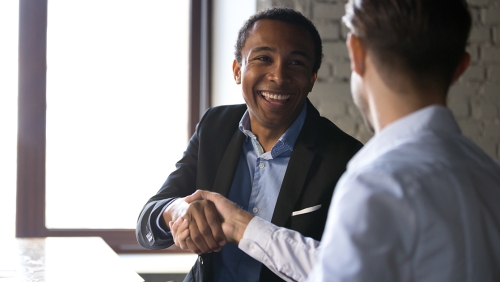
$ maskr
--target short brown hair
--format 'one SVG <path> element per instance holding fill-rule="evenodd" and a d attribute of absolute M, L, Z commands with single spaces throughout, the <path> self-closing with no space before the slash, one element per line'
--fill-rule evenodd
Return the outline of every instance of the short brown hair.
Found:
<path fill-rule="evenodd" d="M 360 38 L 369 51 L 373 52 L 377 66 L 390 73 L 402 72 L 415 79 L 417 83 L 423 81 L 432 81 L 447 90 L 453 76 L 454 72 L 464 53 L 471 26 L 471 17 L 466 0 L 350 0 L 346 5 L 346 13 L 343 20 L 350 32 Z"/>

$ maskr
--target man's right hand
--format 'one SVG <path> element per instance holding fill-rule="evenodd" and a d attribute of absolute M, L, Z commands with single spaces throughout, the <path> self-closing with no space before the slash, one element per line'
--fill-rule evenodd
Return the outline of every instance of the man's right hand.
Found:
<path fill-rule="evenodd" d="M 162 216 L 166 223 L 170 225 L 170 222 L 176 222 L 180 218 L 184 219 L 181 222 L 185 221 L 189 232 L 183 232 L 184 236 L 177 235 L 176 229 L 171 229 L 176 245 L 180 246 L 178 238 L 185 238 L 181 248 L 188 249 L 197 254 L 208 253 L 215 251 L 219 251 L 222 246 L 226 243 L 226 239 L 222 230 L 221 223 L 218 212 L 212 202 L 207 200 L 198 200 L 187 203 L 184 198 L 179 198 L 172 203 L 164 212 Z"/>
<path fill-rule="evenodd" d="M 237 205 L 218 193 L 200 190 L 197 190 L 195 193 L 189 196 L 185 197 L 185 201 L 188 203 L 204 200 L 208 200 L 214 203 L 223 220 L 222 227 L 225 237 L 229 242 L 238 243 L 242 238 L 248 224 L 254 216 L 238 207 Z"/>

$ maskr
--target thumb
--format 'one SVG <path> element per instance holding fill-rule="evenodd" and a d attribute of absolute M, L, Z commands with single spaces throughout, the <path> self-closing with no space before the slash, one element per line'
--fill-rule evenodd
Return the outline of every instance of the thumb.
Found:
<path fill-rule="evenodd" d="M 184 200 L 188 204 L 198 200 L 202 200 L 207 199 L 207 192 L 202 190 L 196 190 L 194 194 L 185 197 Z"/>

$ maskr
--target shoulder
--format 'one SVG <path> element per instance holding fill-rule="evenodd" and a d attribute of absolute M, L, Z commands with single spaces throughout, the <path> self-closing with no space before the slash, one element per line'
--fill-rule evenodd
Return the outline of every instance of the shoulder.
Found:
<path fill-rule="evenodd" d="M 212 130 L 222 130 L 231 128 L 233 130 L 238 128 L 239 121 L 240 121 L 247 108 L 245 104 L 238 104 L 240 105 L 235 105 L 219 106 L 208 109 L 203 115 L 198 124 L 197 132 L 206 128 Z"/>
<path fill-rule="evenodd" d="M 370 151 L 361 151 L 355 160 L 364 159 L 361 164 L 358 163 L 348 168 L 344 178 L 346 186 L 355 187 L 359 187 L 367 193 L 371 194 L 382 193 L 399 197 L 403 197 L 408 191 L 417 187 L 421 181 L 428 181 L 433 175 L 440 174 L 438 169 L 439 165 L 426 156 L 427 153 L 410 144 L 401 144 L 384 152 L 379 152 L 385 150 L 382 148 L 378 149 L 374 156 L 369 143 L 366 148 Z"/>
<path fill-rule="evenodd" d="M 359 150 L 363 145 L 362 143 L 342 130 L 328 119 L 320 115 L 317 109 L 309 102 L 308 103 L 307 114 L 303 129 L 301 133 L 302 137 L 306 138 L 310 144 L 335 148 L 336 151 L 349 153 L 351 156 Z"/>
<path fill-rule="evenodd" d="M 349 165 L 348 169 L 339 182 L 336 192 L 340 195 L 349 195 L 348 197 L 364 203 L 360 206 L 366 206 L 366 202 L 374 203 L 374 199 L 376 199 L 390 202 L 405 202 L 413 198 L 420 189 L 421 181 L 428 181 L 432 171 L 421 162 L 412 157 L 415 154 L 408 154 L 412 149 L 408 146 L 399 146 L 375 156 L 372 152 L 363 150 L 356 157 L 356 161 Z M 372 149 L 369 143 L 365 149 Z M 364 160 L 359 163 L 359 159 Z"/>
<path fill-rule="evenodd" d="M 476 173 L 494 170 L 499 171 L 499 167 L 491 157 L 490 157 L 475 144 L 459 134 L 447 134 L 432 132 L 425 132 L 425 133 L 399 141 L 391 148 L 384 153 L 371 164 L 372 169 L 382 170 L 395 176 L 401 176 L 398 178 L 410 177 L 409 181 L 427 183 L 435 178 L 444 181 L 445 179 L 462 177 Z"/>
<path fill-rule="evenodd" d="M 210 108 L 206 111 L 202 117 L 202 120 L 207 119 L 211 119 L 209 120 L 215 119 L 215 120 L 224 118 L 228 118 L 233 117 L 238 118 L 238 123 L 247 108 L 246 104 L 239 104 L 237 105 L 230 105 L 218 106 Z"/>
<path fill-rule="evenodd" d="M 481 182 L 483 187 L 489 183 L 500 183 L 500 166 L 496 165 L 493 160 L 471 143 L 461 140 L 461 136 L 443 136 L 430 133 L 413 138 L 399 140 L 387 148 L 378 148 L 374 155 L 370 155 L 374 152 L 369 143 L 366 148 L 370 151 L 360 153 L 356 158 L 367 160 L 347 170 L 345 180 L 353 187 L 366 187 L 367 193 L 375 193 L 382 192 L 397 196 L 405 195 L 413 198 L 422 196 L 423 191 L 427 196 L 431 192 L 451 196 Z M 443 189 L 439 187 L 453 187 L 456 189 Z"/>

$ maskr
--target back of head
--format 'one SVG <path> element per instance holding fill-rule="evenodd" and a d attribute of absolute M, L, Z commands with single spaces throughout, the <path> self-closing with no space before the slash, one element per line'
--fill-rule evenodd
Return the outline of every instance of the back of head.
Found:
<path fill-rule="evenodd" d="M 346 6 L 346 14 L 343 19 L 350 32 L 360 38 L 367 48 L 374 56 L 374 61 L 383 79 L 388 85 L 395 74 L 402 73 L 410 78 L 415 87 L 438 87 L 446 93 L 451 82 L 454 72 L 464 53 L 471 25 L 471 17 L 466 0 L 350 0 Z"/>
<path fill-rule="evenodd" d="M 322 52 L 322 42 L 319 33 L 313 23 L 307 18 L 299 12 L 287 7 L 275 7 L 257 12 L 246 21 L 239 32 L 235 49 L 235 59 L 241 66 L 242 55 L 241 53 L 249 32 L 255 23 L 259 20 L 267 19 L 270 20 L 276 20 L 296 25 L 307 30 L 313 39 L 314 53 L 314 58 L 313 73 L 317 73 L 320 67 L 323 55 Z"/>

